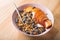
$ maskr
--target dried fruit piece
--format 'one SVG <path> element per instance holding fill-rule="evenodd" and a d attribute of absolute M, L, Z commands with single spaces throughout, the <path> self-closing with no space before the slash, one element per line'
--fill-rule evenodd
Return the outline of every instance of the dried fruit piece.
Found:
<path fill-rule="evenodd" d="M 31 11 L 33 7 L 32 6 L 28 6 L 23 10 L 26 12 L 30 12 Z"/>
<path fill-rule="evenodd" d="M 37 22 L 41 24 L 46 28 L 47 28 L 51 27 L 52 23 L 51 22 L 47 17 L 44 12 L 40 10 L 37 8 L 36 8 L 32 10 L 34 11 L 32 12 L 35 12 L 35 14 L 34 18 Z"/>

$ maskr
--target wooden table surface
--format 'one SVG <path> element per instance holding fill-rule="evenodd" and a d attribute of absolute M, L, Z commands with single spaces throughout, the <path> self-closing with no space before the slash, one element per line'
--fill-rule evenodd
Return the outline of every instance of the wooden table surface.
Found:
<path fill-rule="evenodd" d="M 0 40 L 60 40 L 60 0 L 13 0 L 15 1 L 11 0 L 0 0 Z M 54 22 L 54 26 L 51 30 L 51 32 L 50 30 L 47 34 L 37 37 L 30 37 L 23 34 L 15 28 L 14 24 L 12 22 L 12 16 L 15 9 L 15 7 L 13 3 L 14 2 L 15 2 L 17 6 L 18 7 L 24 4 L 29 3 L 34 3 L 41 4 L 45 6 L 51 10 L 53 14 L 55 21 Z M 13 2 L 12 3 L 12 1 L 13 1 Z"/>

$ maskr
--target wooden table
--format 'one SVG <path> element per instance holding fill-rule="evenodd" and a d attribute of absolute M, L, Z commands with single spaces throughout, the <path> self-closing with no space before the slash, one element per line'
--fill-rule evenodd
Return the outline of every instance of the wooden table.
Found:
<path fill-rule="evenodd" d="M 12 16 L 15 9 L 15 7 L 12 1 L 13 1 L 13 0 L 0 0 L 0 40 L 60 40 L 60 0 L 14 0 L 14 1 L 16 3 L 17 7 L 21 6 L 23 4 L 30 3 L 34 3 L 41 4 L 45 6 L 51 10 L 53 14 L 55 21 L 54 26 L 51 30 L 51 31 L 44 35 L 37 37 L 30 37 L 23 34 L 15 28 L 15 27 L 12 21 Z"/>

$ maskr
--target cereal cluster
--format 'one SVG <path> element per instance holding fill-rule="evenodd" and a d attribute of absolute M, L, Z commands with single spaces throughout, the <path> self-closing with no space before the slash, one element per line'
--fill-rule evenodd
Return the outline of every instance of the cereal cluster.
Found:
<path fill-rule="evenodd" d="M 33 13 L 31 11 L 29 12 L 25 12 L 22 10 L 23 11 L 19 10 L 23 23 L 21 21 L 19 17 L 17 16 L 15 21 L 17 26 L 19 30 L 26 33 L 26 34 L 33 35 L 37 35 L 42 33 L 46 31 L 44 27 L 38 27 L 38 25 L 36 24 L 38 24 L 33 17 Z"/>

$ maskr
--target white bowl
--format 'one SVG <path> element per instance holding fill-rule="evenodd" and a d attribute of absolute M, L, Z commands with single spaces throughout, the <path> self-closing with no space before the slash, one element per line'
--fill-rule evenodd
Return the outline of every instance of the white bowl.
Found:
<path fill-rule="evenodd" d="M 25 33 L 21 31 L 23 33 L 26 35 L 31 36 L 40 36 L 45 34 L 50 31 L 53 26 L 54 22 L 54 18 L 52 13 L 49 9 L 44 6 L 40 4 L 25 4 L 21 6 L 17 9 L 19 10 L 23 10 L 26 6 L 30 6 L 30 5 L 34 7 L 38 8 L 45 12 L 46 15 L 47 13 L 47 17 L 51 20 L 52 24 L 52 27 L 48 29 L 46 29 L 46 31 L 38 35 L 30 35 Z M 14 11 L 12 18 L 13 23 L 17 29 L 18 29 L 15 22 L 15 17 L 16 19 L 17 15 L 16 11 Z M 20 31 L 20 30 L 19 29 L 19 31 Z"/>

